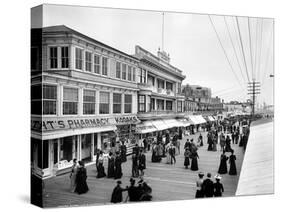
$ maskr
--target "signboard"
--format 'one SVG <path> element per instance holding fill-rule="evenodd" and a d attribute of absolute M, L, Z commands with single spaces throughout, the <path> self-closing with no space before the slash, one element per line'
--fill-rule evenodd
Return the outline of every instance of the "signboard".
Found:
<path fill-rule="evenodd" d="M 139 122 L 138 118 L 135 116 L 121 116 L 119 117 L 99 117 L 101 118 L 94 117 L 96 118 L 90 117 L 42 117 L 44 118 L 36 117 L 32 117 L 31 122 L 31 129 L 35 131 L 43 132 L 48 131 L 52 131 L 70 129 L 85 128 L 98 127 L 102 127 L 115 125 L 134 124 Z"/>

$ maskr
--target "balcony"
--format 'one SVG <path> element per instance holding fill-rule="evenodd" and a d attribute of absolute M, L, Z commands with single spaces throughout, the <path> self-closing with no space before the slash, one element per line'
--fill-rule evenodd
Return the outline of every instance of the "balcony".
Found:
<path fill-rule="evenodd" d="M 184 112 L 180 113 L 174 111 L 166 110 L 158 110 L 156 111 L 142 112 L 138 112 L 138 118 L 143 120 L 159 118 L 171 118 L 182 117 L 186 114 Z"/>

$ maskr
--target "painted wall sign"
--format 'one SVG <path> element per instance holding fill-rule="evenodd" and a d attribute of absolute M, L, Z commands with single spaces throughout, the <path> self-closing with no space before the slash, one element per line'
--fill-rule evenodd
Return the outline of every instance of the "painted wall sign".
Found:
<path fill-rule="evenodd" d="M 135 116 L 125 116 L 123 117 L 116 117 L 115 120 L 117 124 L 134 124 L 138 122 L 140 122 L 138 118 Z"/>

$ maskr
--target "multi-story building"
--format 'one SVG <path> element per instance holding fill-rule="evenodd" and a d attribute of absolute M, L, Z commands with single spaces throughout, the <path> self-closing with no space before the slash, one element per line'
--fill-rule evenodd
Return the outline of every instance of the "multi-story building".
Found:
<path fill-rule="evenodd" d="M 170 59 L 169 55 L 162 51 L 158 50 L 158 54 L 157 56 L 139 46 L 135 46 L 135 55 L 133 55 L 139 59 L 139 67 L 138 88 L 140 89 L 138 93 L 138 118 L 142 121 L 142 125 L 138 127 L 140 133 L 145 133 L 155 131 L 161 131 L 166 129 L 180 126 L 178 121 L 175 119 L 184 117 L 184 103 L 185 97 L 181 92 L 181 84 L 185 77 L 182 73 L 182 71 L 170 64 Z"/>
<path fill-rule="evenodd" d="M 31 161 L 35 173 L 44 178 L 58 174 L 71 166 L 74 158 L 90 163 L 94 161 L 97 149 L 102 149 L 105 153 L 120 140 L 128 137 L 128 142 L 134 142 L 135 126 L 139 121 L 136 113 L 143 110 L 141 104 L 141 95 L 137 96 L 139 89 L 137 80 L 139 59 L 100 42 L 65 26 L 52 26 L 41 29 L 32 29 L 31 50 L 31 150 Z M 180 82 L 183 76 L 179 73 L 178 81 L 172 81 L 175 94 L 170 98 L 168 93 L 166 100 L 171 100 L 174 107 L 177 99 L 175 83 Z M 166 102 L 165 110 L 170 112 L 170 105 Z"/>

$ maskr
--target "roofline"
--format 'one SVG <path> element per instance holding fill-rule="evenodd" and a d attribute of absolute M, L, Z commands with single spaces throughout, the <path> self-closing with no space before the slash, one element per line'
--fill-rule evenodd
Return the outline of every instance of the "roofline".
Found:
<path fill-rule="evenodd" d="M 62 30 L 52 31 L 55 32 L 63 32 L 72 33 L 84 38 L 84 39 L 91 40 L 89 41 L 94 42 L 109 49 L 119 53 L 125 55 L 125 56 L 135 60 L 135 61 L 139 61 L 139 59 L 133 56 L 121 51 L 106 44 L 92 38 L 86 35 L 75 30 L 64 25 L 55 25 L 46 27 L 38 28 L 31 28 L 34 29 L 42 29 L 43 33 L 53 33 L 51 32 L 45 31 L 49 28 L 57 27 L 62 26 L 66 28 L 68 30 Z"/>

